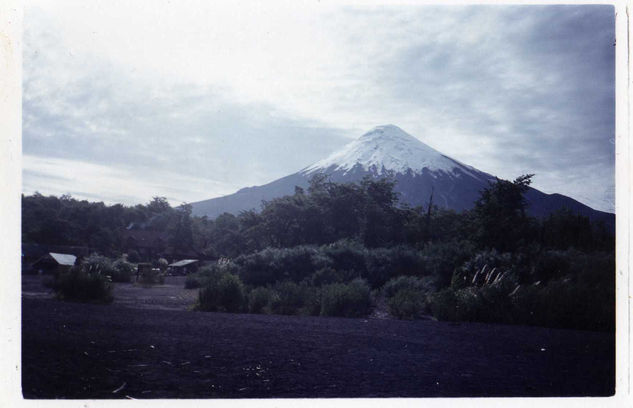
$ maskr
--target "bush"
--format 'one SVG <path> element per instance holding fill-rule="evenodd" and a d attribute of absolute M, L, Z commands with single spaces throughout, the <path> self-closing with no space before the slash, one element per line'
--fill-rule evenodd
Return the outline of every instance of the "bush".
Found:
<path fill-rule="evenodd" d="M 229 273 L 215 272 L 209 279 L 206 284 L 200 291 L 196 309 L 204 311 L 241 312 L 244 308 L 245 304 L 244 286 L 238 276 Z"/>
<path fill-rule="evenodd" d="M 490 251 L 481 251 L 473 256 L 454 272 L 450 287 L 457 290 L 471 286 L 478 286 L 490 284 L 497 278 L 503 275 L 507 277 L 511 275 L 514 280 L 521 269 L 520 262 L 515 262 L 511 253 L 500 253 L 493 249 Z"/>
<path fill-rule="evenodd" d="M 539 281 L 546 282 L 552 279 L 560 278 L 568 273 L 570 268 L 570 260 L 566 251 L 561 251 L 551 250 L 543 253 L 538 257 L 534 267 L 533 281 Z"/>
<path fill-rule="evenodd" d="M 356 274 L 352 271 L 338 271 L 329 266 L 324 268 L 320 269 L 313 273 L 310 278 L 309 281 L 312 286 L 318 287 L 322 286 L 326 284 L 335 283 L 342 283 L 347 282 L 353 279 Z"/>
<path fill-rule="evenodd" d="M 185 280 L 185 289 L 194 289 L 199 288 L 204 286 L 207 280 L 208 279 L 198 274 L 188 274 Z"/>
<path fill-rule="evenodd" d="M 367 249 L 361 244 L 355 241 L 347 240 L 342 240 L 331 244 L 322 246 L 320 249 L 326 257 L 330 260 L 332 268 L 337 271 L 351 271 L 357 275 L 355 276 L 366 274 L 367 269 L 366 265 Z"/>
<path fill-rule="evenodd" d="M 425 261 L 427 274 L 434 277 L 438 287 L 441 289 L 449 286 L 455 269 L 460 266 L 471 257 L 474 250 L 472 242 L 466 241 L 459 242 L 444 242 L 427 244 L 422 251 L 422 255 Z"/>
<path fill-rule="evenodd" d="M 420 290 L 412 288 L 405 288 L 397 291 L 392 297 L 388 298 L 387 303 L 390 313 L 394 316 L 400 319 L 414 319 L 420 317 L 424 312 L 427 307 L 426 294 Z"/>
<path fill-rule="evenodd" d="M 393 297 L 399 291 L 405 289 L 412 289 L 426 293 L 434 292 L 435 288 L 435 283 L 433 277 L 428 277 L 420 278 L 412 276 L 399 276 L 388 281 L 382 288 L 382 294 L 387 298 Z"/>
<path fill-rule="evenodd" d="M 137 267 L 133 264 L 128 262 L 125 259 L 121 258 L 112 263 L 112 273 L 111 278 L 113 282 L 122 282 L 129 283 L 134 275 Z"/>
<path fill-rule="evenodd" d="M 546 284 L 534 285 L 519 288 L 512 298 L 517 323 L 552 327 L 591 330 L 611 331 L 615 330 L 615 286 L 606 281 L 597 285 L 567 276 L 561 279 L 553 280 Z"/>
<path fill-rule="evenodd" d="M 275 295 L 272 301 L 271 306 L 272 312 L 277 314 L 292 315 L 299 314 L 300 309 L 304 306 L 304 294 L 301 286 L 291 281 L 285 281 L 275 285 Z"/>
<path fill-rule="evenodd" d="M 275 295 L 273 291 L 267 288 L 263 287 L 257 287 L 250 292 L 248 296 L 248 311 L 251 313 L 263 313 L 270 312 L 270 307 Z"/>
<path fill-rule="evenodd" d="M 106 276 L 112 277 L 116 272 L 112 262 L 109 258 L 94 253 L 82 260 L 81 264 L 84 270 L 91 273 L 97 273 Z"/>
<path fill-rule="evenodd" d="M 195 273 L 188 274 L 185 280 L 185 288 L 188 289 L 200 288 L 205 286 L 210 279 L 219 279 L 224 274 L 229 273 L 235 275 L 237 275 L 238 268 L 236 264 L 230 261 L 228 262 L 224 262 L 220 264 L 214 264 L 205 266 L 201 268 Z"/>
<path fill-rule="evenodd" d="M 157 268 L 145 268 L 141 273 L 139 278 L 139 282 L 143 284 L 149 285 L 158 284 L 164 284 L 165 274 Z"/>
<path fill-rule="evenodd" d="M 155 263 L 155 267 L 159 268 L 162 273 L 166 273 L 169 263 L 165 258 L 159 258 L 157 262 Z"/>
<path fill-rule="evenodd" d="M 330 261 L 317 247 L 311 246 L 299 246 L 291 248 L 267 248 L 252 254 L 239 256 L 235 261 L 239 270 L 239 275 L 246 284 L 256 286 L 264 286 L 287 280 L 297 283 L 309 278 L 315 271 L 329 266 Z"/>
<path fill-rule="evenodd" d="M 369 312 L 371 307 L 370 288 L 366 281 L 360 279 L 356 279 L 348 284 L 337 283 L 324 286 L 321 290 L 321 307 L 320 314 L 323 316 L 334 316 L 353 317 L 366 316 Z"/>
<path fill-rule="evenodd" d="M 570 269 L 574 272 L 547 282 L 517 285 L 517 280 L 511 273 L 496 282 L 480 286 L 454 287 L 443 290 L 431 296 L 431 309 L 434 316 L 440 320 L 494 322 L 503 323 L 535 325 L 549 327 L 591 330 L 613 331 L 615 327 L 615 267 L 613 254 L 582 254 L 578 253 L 571 262 Z"/>
<path fill-rule="evenodd" d="M 112 290 L 109 276 L 100 273 L 100 271 L 85 264 L 72 267 L 69 271 L 61 273 L 57 278 L 54 284 L 54 289 L 58 298 L 61 300 L 96 303 L 108 303 L 112 302 L 113 298 L 111 294 Z"/>
<path fill-rule="evenodd" d="M 421 276 L 425 275 L 425 261 L 418 251 L 407 247 L 400 246 L 391 248 L 378 248 L 367 251 L 366 272 L 363 276 L 374 289 L 382 286 L 390 279 L 397 276 L 404 275 Z"/>
<path fill-rule="evenodd" d="M 427 299 L 428 295 L 435 291 L 435 285 L 434 278 L 429 276 L 421 278 L 410 276 L 399 276 L 388 281 L 382 289 L 382 294 L 385 296 L 390 313 L 397 318 L 412 319 L 419 317 L 428 311 L 429 307 Z"/>

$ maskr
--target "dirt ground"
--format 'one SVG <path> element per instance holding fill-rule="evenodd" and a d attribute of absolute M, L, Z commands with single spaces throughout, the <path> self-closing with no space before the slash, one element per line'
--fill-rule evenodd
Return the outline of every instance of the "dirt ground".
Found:
<path fill-rule="evenodd" d="M 404 321 L 371 318 L 359 319 L 208 313 L 188 311 L 196 298 L 197 290 L 185 290 L 182 278 L 169 278 L 164 285 L 148 288 L 125 284 L 116 284 L 112 305 L 90 305 L 55 301 L 41 284 L 38 276 L 23 276 L 22 325 L 22 382 L 24 398 L 202 398 L 457 397 L 514 396 L 604 396 L 613 394 L 615 377 L 614 335 L 607 333 L 471 323 L 452 323 L 429 321 Z"/>

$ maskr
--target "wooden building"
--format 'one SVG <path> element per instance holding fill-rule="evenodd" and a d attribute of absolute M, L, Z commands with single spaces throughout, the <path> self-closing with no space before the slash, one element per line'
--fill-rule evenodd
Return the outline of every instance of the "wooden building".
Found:
<path fill-rule="evenodd" d="M 50 252 L 45 255 L 35 262 L 33 265 L 34 270 L 39 274 L 57 274 L 68 270 L 75 265 L 77 258 L 75 255 L 67 254 L 63 254 Z"/>

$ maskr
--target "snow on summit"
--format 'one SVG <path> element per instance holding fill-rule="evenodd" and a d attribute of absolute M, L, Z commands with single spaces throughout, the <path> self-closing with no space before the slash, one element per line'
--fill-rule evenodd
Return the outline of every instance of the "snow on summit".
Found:
<path fill-rule="evenodd" d="M 376 127 L 359 138 L 346 145 L 340 150 L 304 169 L 301 173 L 308 174 L 324 170 L 348 172 L 358 165 L 362 166 L 363 170 L 372 171 L 378 174 L 382 174 L 386 172 L 405 173 L 410 170 L 414 173 L 421 173 L 425 168 L 432 172 L 441 171 L 450 174 L 457 168 L 466 172 L 476 170 L 460 163 L 442 154 L 394 125 L 385 125 Z"/>

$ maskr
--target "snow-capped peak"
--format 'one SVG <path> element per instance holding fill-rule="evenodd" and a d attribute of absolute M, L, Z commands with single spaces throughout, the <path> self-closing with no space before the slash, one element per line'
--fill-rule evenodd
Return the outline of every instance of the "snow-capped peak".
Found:
<path fill-rule="evenodd" d="M 433 172 L 441 171 L 450 174 L 457 168 L 468 173 L 476 170 L 460 163 L 442 154 L 394 125 L 383 125 L 374 128 L 359 138 L 346 145 L 340 150 L 304 169 L 301 173 L 308 174 L 326 170 L 347 172 L 359 164 L 365 171 L 372 171 L 378 174 L 382 174 L 386 172 L 405 173 L 410 170 L 414 173 L 421 173 L 423 169 Z"/>

